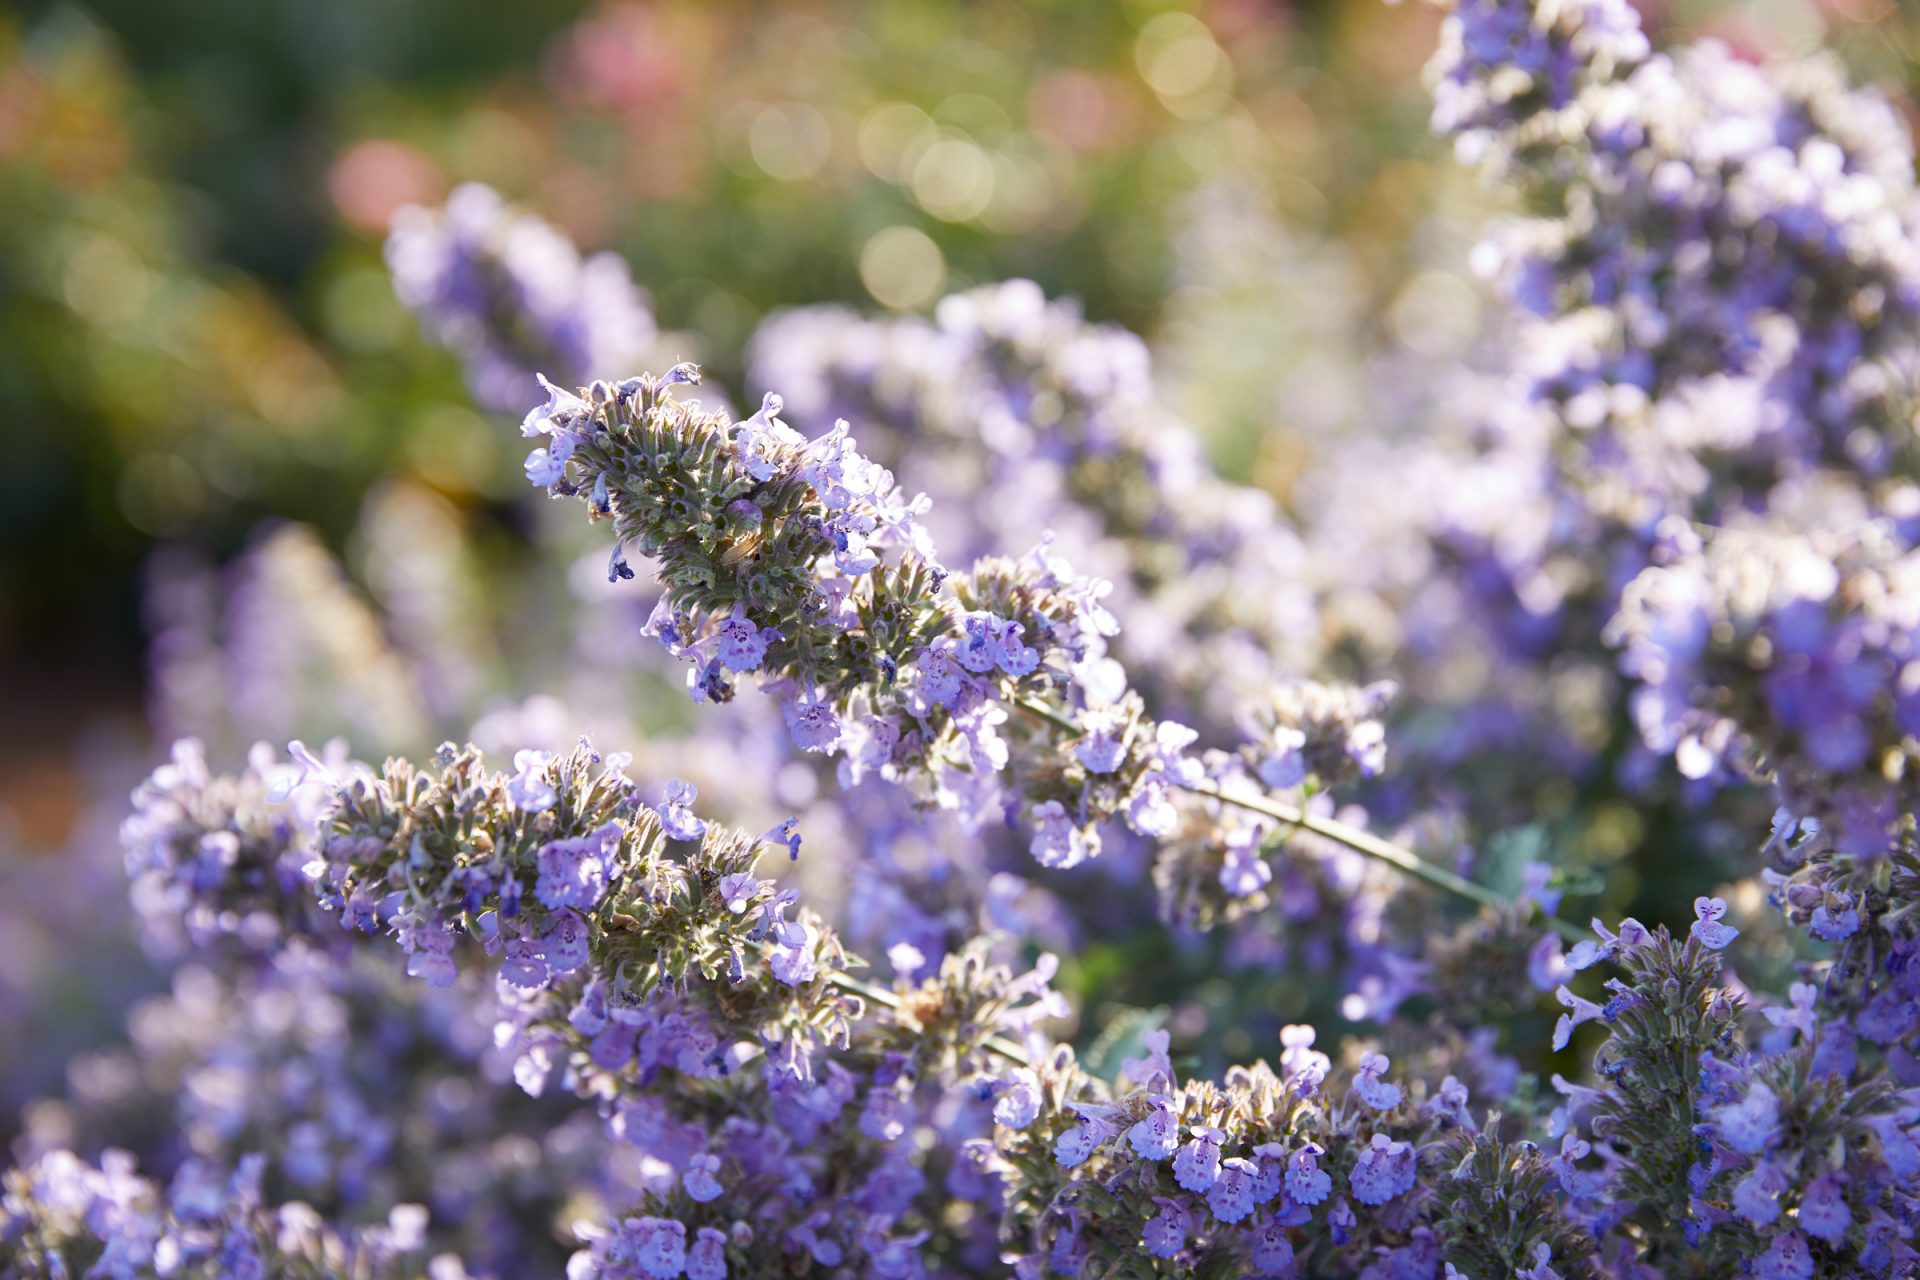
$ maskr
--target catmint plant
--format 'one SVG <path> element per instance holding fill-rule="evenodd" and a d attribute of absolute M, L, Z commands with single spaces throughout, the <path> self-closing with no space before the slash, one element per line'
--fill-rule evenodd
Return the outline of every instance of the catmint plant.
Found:
<path fill-rule="evenodd" d="M 583 259 L 566 235 L 540 218 L 513 212 L 495 190 L 476 183 L 457 187 L 441 211 L 412 206 L 397 213 L 386 247 L 386 262 L 399 300 L 418 315 L 429 336 L 462 357 L 471 390 L 480 404 L 499 411 L 514 407 L 537 390 L 536 373 L 544 369 L 576 381 L 607 375 L 643 358 L 656 333 L 648 301 L 617 254 L 602 253 Z"/>

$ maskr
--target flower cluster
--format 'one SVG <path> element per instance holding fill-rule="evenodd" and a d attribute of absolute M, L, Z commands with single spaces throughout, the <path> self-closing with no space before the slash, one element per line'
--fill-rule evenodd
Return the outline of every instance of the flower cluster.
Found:
<path fill-rule="evenodd" d="M 0 1275 L 10 1280 L 71 1275 L 130 1277 L 146 1275 L 323 1280 L 348 1275 L 376 1280 L 399 1280 L 425 1274 L 433 1280 L 464 1280 L 467 1272 L 452 1254 L 425 1259 L 423 1249 L 427 1212 L 418 1205 L 395 1205 L 382 1226 L 344 1227 L 329 1223 L 299 1201 L 268 1206 L 260 1194 L 261 1161 L 245 1160 L 229 1174 L 199 1163 L 185 1166 L 164 1192 L 137 1172 L 126 1152 L 108 1151 L 96 1166 L 60 1150 L 6 1175 L 0 1203 Z"/>
<path fill-rule="evenodd" d="M 1116 584 L 1109 607 L 1131 621 L 1112 644 L 1156 707 L 1229 724 L 1238 699 L 1257 694 L 1276 674 L 1304 670 L 1322 646 L 1313 561 L 1265 492 L 1221 480 L 1207 460 L 1199 438 L 1157 397 L 1145 345 L 1123 329 L 1088 323 L 1070 301 L 1050 301 L 1031 281 L 1015 280 L 943 299 L 931 323 L 918 318 L 868 319 L 834 306 L 777 313 L 758 330 L 750 356 L 755 383 L 780 390 L 795 420 L 821 424 L 844 416 L 880 458 L 934 501 L 927 519 L 942 543 L 972 557 L 1053 536 L 1070 559 L 1091 565 Z"/>
<path fill-rule="evenodd" d="M 522 428 L 549 441 L 528 459 L 529 476 L 558 496 L 582 497 L 594 518 L 611 518 L 616 539 L 608 576 L 628 578 L 627 545 L 656 561 L 664 590 L 649 629 L 688 664 L 695 697 L 727 702 L 736 676 L 754 674 L 778 697 L 793 740 L 802 750 L 839 755 L 846 785 L 872 773 L 900 783 L 978 827 L 1001 809 L 1018 809 L 1027 822 L 1033 855 L 1047 866 L 1071 866 L 1099 853 L 1099 823 L 1120 814 L 1150 835 L 1161 817 L 1180 745 L 1146 720 L 1104 642 L 1119 626 L 1101 601 L 1111 584 L 1079 575 L 1045 542 L 1021 559 L 986 558 L 962 575 L 939 566 L 919 517 L 926 504 L 903 498 L 890 473 L 857 453 L 844 422 L 811 442 L 781 421 L 777 395 L 743 423 L 676 398 L 669 389 L 698 375 L 683 365 L 663 377 L 594 384 L 577 394 L 553 387 Z M 1070 720 L 1049 708 L 1064 701 Z"/>
<path fill-rule="evenodd" d="M 410 207 L 395 216 L 385 255 L 397 296 L 419 319 L 432 338 L 462 357 L 474 398 L 491 409 L 507 409 L 523 403 L 536 389 L 535 372 L 545 368 L 580 382 L 627 367 L 644 357 L 656 333 L 647 299 L 618 255 L 603 253 L 584 259 L 562 232 L 535 216 L 513 213 L 495 191 L 476 183 L 456 188 L 441 211 Z"/>
<path fill-rule="evenodd" d="M 1763 1280 L 1808 1280 L 1816 1274 L 1900 1275 L 1920 1260 L 1909 1244 L 1911 1196 L 1920 1182 L 1920 1097 L 1902 1090 L 1855 1052 L 1853 1033 L 1843 1021 L 1823 1026 L 1810 986 L 1798 992 L 1796 1010 L 1767 1012 L 1788 1034 L 1750 1049 L 1742 1042 L 1740 996 L 1721 984 L 1719 955 L 1739 932 L 1724 923 L 1725 901 L 1701 899 L 1689 935 L 1679 939 L 1629 920 L 1572 956 L 1577 967 L 1611 958 L 1626 976 L 1609 981 L 1605 1007 L 1564 994 L 1576 1021 L 1603 1020 L 1610 1033 L 1595 1062 L 1603 1084 L 1596 1090 L 1555 1082 L 1566 1101 L 1553 1122 L 1562 1137 L 1563 1182 L 1570 1196 L 1613 1224 L 1642 1233 L 1655 1253 L 1684 1250 L 1730 1267 L 1746 1262 Z"/>
<path fill-rule="evenodd" d="M 671 783 L 649 802 L 621 767 L 583 746 L 561 757 L 522 752 L 513 774 L 489 773 L 477 753 L 446 748 L 428 770 L 393 759 L 378 773 L 308 760 L 290 788 L 323 796 L 317 827 L 281 826 L 282 856 L 304 855 L 305 875 L 296 883 L 254 878 L 199 888 L 212 901 L 248 899 L 265 914 L 304 921 L 317 937 L 378 935 L 398 941 L 410 974 L 430 985 L 453 985 L 475 963 L 490 975 L 501 1006 L 491 1039 L 523 1091 L 540 1096 L 552 1087 L 607 1108 L 612 1136 L 645 1152 L 649 1168 L 632 1192 L 637 1209 L 585 1230 L 584 1275 L 726 1275 L 761 1246 L 811 1254 L 816 1260 L 912 1258 L 938 1218 L 918 1198 L 943 1156 L 914 1157 L 909 1132 L 952 1146 L 984 1130 L 984 1105 L 951 1109 L 991 1043 L 1018 1054 L 1006 1040 L 1061 1009 L 1047 987 L 1050 963 L 1022 977 L 986 961 L 978 945 L 888 992 L 845 973 L 855 963 L 821 921 L 751 871 L 768 847 L 788 848 L 790 829 L 752 837 L 694 816 L 686 787 Z M 269 910 L 267 904 L 290 895 L 325 911 Z M 233 779 L 203 779 L 207 790 L 228 792 Z M 831 1122 L 845 1111 L 860 1121 L 842 1129 Z M 928 1248 L 969 1248 L 959 1239 Z"/>
<path fill-rule="evenodd" d="M 1435 101 L 1431 124 L 1437 133 L 1457 136 L 1459 156 L 1468 162 L 1481 158 L 1491 146 L 1524 134 L 1533 120 L 1568 107 L 1582 90 L 1629 70 L 1648 56 L 1649 46 L 1628 0 L 1566 0 L 1547 4 L 1532 0 L 1458 0 L 1442 26 L 1441 47 L 1429 68 Z"/>
<path fill-rule="evenodd" d="M 1264 1063 L 1229 1071 L 1221 1082 L 1178 1081 L 1166 1055 L 1165 1032 L 1149 1037 L 1145 1055 L 1121 1065 L 1127 1091 L 1115 1093 L 1088 1076 L 1066 1050 L 1006 1080 L 996 1114 L 1001 1133 L 989 1167 L 1004 1180 L 1031 1227 L 1016 1274 L 1209 1274 L 1356 1274 L 1371 1263 L 1428 1275 L 1447 1257 L 1498 1257 L 1508 1269 L 1535 1262 L 1538 1245 L 1564 1264 L 1576 1265 L 1592 1245 L 1558 1216 L 1528 1153 L 1481 1132 L 1470 1114 L 1468 1090 L 1451 1074 L 1432 1087 L 1394 1082 L 1386 1055 L 1367 1052 L 1350 1072 L 1335 1073 L 1308 1026 L 1283 1030 L 1278 1071 Z M 1434 1193 L 1450 1168 L 1456 1181 L 1479 1160 L 1488 1179 L 1469 1195 Z M 1435 1232 L 1436 1218 L 1462 1219 L 1458 1246 Z M 1150 1259 L 1168 1259 L 1170 1270 L 1156 1270 Z"/>
<path fill-rule="evenodd" d="M 1909 843 L 1916 800 L 1913 746 L 1920 724 L 1920 565 L 1887 524 L 1860 522 L 1843 529 L 1796 535 L 1773 526 L 1724 528 L 1705 536 L 1676 520 L 1667 524 L 1656 563 L 1628 584 L 1609 634 L 1621 647 L 1621 667 L 1641 682 L 1632 699 L 1636 720 L 1650 747 L 1673 756 L 1683 774 L 1696 779 L 1734 772 L 1771 779 L 1787 812 L 1817 821 L 1842 851 L 1870 859 Z"/>
<path fill-rule="evenodd" d="M 1528 355 L 1511 370 L 1525 396 L 1554 415 L 1561 470 L 1586 503 L 1644 536 L 1665 512 L 1714 521 L 1816 467 L 1835 466 L 1871 479 L 1912 463 L 1909 392 L 1920 347 L 1920 202 L 1916 202 L 1912 142 L 1889 102 L 1848 89 L 1838 66 L 1822 60 L 1758 68 L 1711 41 L 1648 57 L 1626 5 L 1505 3 L 1465 6 L 1449 26 L 1464 31 L 1483 20 L 1540 34 L 1570 25 L 1585 35 L 1543 59 L 1521 40 L 1481 69 L 1488 82 L 1526 83 L 1550 64 L 1556 88 L 1539 107 L 1560 157 L 1549 164 L 1508 156 L 1501 175 L 1544 191 L 1554 210 L 1548 218 L 1509 224 L 1480 246 L 1478 264 L 1532 321 L 1517 336 Z M 1443 130 L 1471 129 L 1471 114 L 1443 112 Z"/>

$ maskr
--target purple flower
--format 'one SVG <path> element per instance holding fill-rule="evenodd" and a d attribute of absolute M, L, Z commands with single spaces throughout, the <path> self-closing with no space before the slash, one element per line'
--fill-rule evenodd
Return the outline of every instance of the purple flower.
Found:
<path fill-rule="evenodd" d="M 769 964 L 777 979 L 786 985 L 795 986 L 812 980 L 818 972 L 816 945 L 819 933 L 813 926 L 802 923 L 782 924 L 775 932 L 775 943 L 769 950 Z"/>
<path fill-rule="evenodd" d="M 692 1157 L 682 1178 L 682 1184 L 690 1198 L 699 1203 L 707 1203 L 719 1197 L 723 1191 L 718 1175 L 722 1163 L 719 1157 L 710 1153 L 703 1153 Z"/>
<path fill-rule="evenodd" d="M 1042 1099 L 1038 1077 L 1029 1068 L 1016 1068 L 1000 1085 L 993 1112 L 995 1121 L 1011 1129 L 1024 1130 L 1037 1119 L 1041 1109 Z"/>
<path fill-rule="evenodd" d="M 1277 1222 L 1270 1222 L 1253 1233 L 1250 1260 L 1258 1275 L 1275 1276 L 1289 1273 L 1295 1261 L 1295 1250 L 1282 1225 Z"/>
<path fill-rule="evenodd" d="M 532 938 L 518 938 L 505 944 L 505 959 L 500 968 L 499 977 L 511 985 L 523 989 L 537 989 L 544 986 L 549 979 L 548 967 L 540 957 L 541 944 Z"/>
<path fill-rule="evenodd" d="M 1222 1143 L 1226 1135 L 1219 1129 L 1204 1125 L 1191 1125 L 1188 1130 L 1193 1136 L 1174 1158 L 1173 1169 L 1176 1182 L 1188 1191 L 1203 1193 L 1209 1190 L 1218 1178 Z"/>
<path fill-rule="evenodd" d="M 755 480 L 764 481 L 771 479 L 779 469 L 772 456 L 780 448 L 798 448 L 806 445 L 803 437 L 778 418 L 785 405 L 780 395 L 769 393 L 764 396 L 762 405 L 751 417 L 736 424 L 734 433 L 737 456 L 744 470 Z"/>
<path fill-rule="evenodd" d="M 540 812 L 552 807 L 557 798 L 553 785 L 546 775 L 546 768 L 552 757 L 547 753 L 533 750 L 522 750 L 513 757 L 516 773 L 507 783 L 507 796 L 515 808 L 525 812 Z"/>
<path fill-rule="evenodd" d="M 1308 769 L 1304 749 L 1308 740 L 1305 732 L 1295 727 L 1282 725 L 1275 728 L 1269 738 L 1271 749 L 1258 763 L 1257 774 L 1266 786 L 1274 790 L 1285 790 L 1298 786 L 1306 780 Z"/>
<path fill-rule="evenodd" d="M 1223 842 L 1223 859 L 1218 878 L 1222 887 L 1232 897 L 1245 898 L 1261 891 L 1273 880 L 1273 870 L 1261 853 L 1266 833 L 1264 825 L 1235 827 L 1227 833 Z"/>
<path fill-rule="evenodd" d="M 454 937 L 436 922 L 429 926 L 403 930 L 401 937 L 408 954 L 407 973 L 437 987 L 451 986 L 457 975 L 451 956 Z"/>
<path fill-rule="evenodd" d="M 745 672 L 757 669 L 764 660 L 771 633 L 763 630 L 747 617 L 743 606 L 736 604 L 731 614 L 718 623 L 716 653 L 719 661 L 731 671 Z"/>
<path fill-rule="evenodd" d="M 1257 1166 L 1243 1158 L 1234 1157 L 1222 1160 L 1219 1176 L 1207 1193 L 1207 1202 L 1215 1218 L 1224 1223 L 1237 1223 L 1252 1213 L 1255 1203 L 1254 1187 L 1258 1172 Z"/>
<path fill-rule="evenodd" d="M 1694 908 L 1697 918 L 1691 929 L 1692 936 L 1703 945 L 1713 950 L 1723 949 L 1739 936 L 1740 930 L 1721 922 L 1728 909 L 1725 899 L 1700 897 L 1695 899 Z"/>
<path fill-rule="evenodd" d="M 726 1235 L 713 1227 L 703 1227 L 698 1231 L 695 1243 L 688 1251 L 686 1266 L 687 1280 L 727 1280 L 729 1272 L 726 1257 Z"/>
<path fill-rule="evenodd" d="M 1291 1199 L 1305 1205 L 1317 1205 L 1323 1202 L 1331 1192 L 1332 1182 L 1330 1175 L 1318 1167 L 1317 1159 L 1325 1150 L 1316 1143 L 1309 1142 L 1289 1157 L 1284 1179 L 1285 1189 Z"/>
<path fill-rule="evenodd" d="M 1549 932 L 1541 935 L 1528 951 L 1528 982 L 1538 991 L 1549 990 L 1571 978 L 1574 970 L 1567 962 L 1561 940 L 1556 934 Z"/>
<path fill-rule="evenodd" d="M 870 1091 L 858 1122 L 861 1132 L 878 1142 L 887 1143 L 895 1142 L 907 1132 L 910 1113 L 907 1100 L 892 1088 L 876 1087 Z"/>
<path fill-rule="evenodd" d="M 706 822 L 693 815 L 691 807 L 698 794 L 698 789 L 694 784 L 678 779 L 670 779 L 665 785 L 664 800 L 654 807 L 661 820 L 662 829 L 669 838 L 681 840 L 699 840 L 708 828 Z"/>
<path fill-rule="evenodd" d="M 1127 720 L 1125 715 L 1117 708 L 1093 708 L 1084 713 L 1081 718 L 1082 735 L 1074 746 L 1075 755 L 1089 772 L 1102 775 L 1114 772 L 1126 757 L 1125 731 Z"/>
<path fill-rule="evenodd" d="M 782 704 L 782 711 L 794 744 L 807 752 L 831 753 L 839 743 L 843 730 L 842 722 L 826 698 L 816 693 L 789 696 Z"/>
<path fill-rule="evenodd" d="M 686 1264 L 685 1226 L 677 1220 L 648 1217 L 627 1219 L 624 1225 L 633 1250 L 633 1257 L 643 1273 L 654 1280 L 669 1280 L 682 1274 Z"/>
<path fill-rule="evenodd" d="M 1603 1007 L 1576 995 L 1564 984 L 1555 989 L 1556 1000 L 1570 1011 L 1561 1015 L 1557 1021 L 1552 1040 L 1552 1048 L 1556 1053 L 1567 1048 L 1573 1030 L 1579 1025 L 1604 1017 Z"/>
<path fill-rule="evenodd" d="M 1751 1085 L 1739 1103 L 1712 1108 L 1709 1114 L 1718 1128 L 1721 1139 L 1732 1149 L 1745 1155 L 1759 1155 L 1779 1140 L 1779 1103 L 1777 1095 L 1764 1085 L 1757 1082 Z"/>
<path fill-rule="evenodd" d="M 764 883 L 749 873 L 742 872 L 728 875 L 722 878 L 718 887 L 720 896 L 732 914 L 742 915 L 761 892 Z"/>
<path fill-rule="evenodd" d="M 1161 1258 L 1172 1258 L 1182 1250 L 1191 1227 L 1191 1216 L 1178 1201 L 1164 1197 L 1153 1197 L 1159 1211 L 1144 1225 L 1141 1245 L 1149 1255 Z"/>
<path fill-rule="evenodd" d="M 1816 993 L 1811 983 L 1793 983 L 1788 988 L 1788 1008 L 1773 1007 L 1761 1010 L 1767 1021 L 1776 1027 L 1790 1027 L 1810 1040 L 1816 1036 L 1820 1023 L 1812 1005 Z"/>
<path fill-rule="evenodd" d="M 1731 1201 L 1735 1214 L 1758 1227 L 1772 1226 L 1781 1216 L 1779 1197 L 1789 1190 L 1790 1184 L 1785 1172 L 1771 1161 L 1761 1160 L 1752 1169 L 1734 1188 Z"/>
<path fill-rule="evenodd" d="M 788 817 L 765 832 L 759 837 L 759 842 L 784 846 L 788 851 L 790 860 L 796 860 L 803 841 L 798 831 L 798 817 Z"/>
<path fill-rule="evenodd" d="M 1140 1056 L 1124 1059 L 1120 1065 L 1120 1074 L 1139 1086 L 1170 1088 L 1175 1078 L 1169 1055 L 1171 1037 L 1169 1031 L 1161 1026 L 1141 1033 L 1140 1041 L 1144 1051 Z"/>
<path fill-rule="evenodd" d="M 956 658 L 955 643 L 950 637 L 942 637 L 933 644 L 920 650 L 916 656 L 914 665 L 920 676 L 922 696 L 933 706 L 955 706 L 977 685 Z"/>
<path fill-rule="evenodd" d="M 1179 1120 L 1169 1095 L 1159 1094 L 1153 1096 L 1150 1109 L 1145 1117 L 1129 1128 L 1126 1136 L 1136 1155 L 1145 1160 L 1161 1160 L 1173 1155 L 1178 1146 Z"/>
<path fill-rule="evenodd" d="M 1852 1213 L 1845 1199 L 1843 1184 L 1846 1176 L 1834 1170 L 1818 1175 L 1802 1192 L 1799 1208 L 1798 1221 L 1801 1230 L 1836 1247 L 1842 1244 L 1853 1222 Z"/>
<path fill-rule="evenodd" d="M 1552 1251 L 1550 1244 L 1542 1242 L 1537 1244 L 1534 1249 L 1534 1265 L 1520 1269 L 1515 1272 L 1515 1280 L 1563 1280 L 1558 1272 L 1551 1267 Z"/>
<path fill-rule="evenodd" d="M 1753 1273 L 1757 1280 L 1811 1280 L 1815 1272 L 1815 1263 L 1804 1237 L 1793 1231 L 1774 1236 L 1768 1249 L 1755 1261 Z"/>
<path fill-rule="evenodd" d="M 1394 1141 L 1385 1134 L 1376 1133 L 1356 1161 L 1350 1180 L 1355 1198 L 1368 1205 L 1381 1205 L 1412 1190 L 1416 1180 L 1416 1154 L 1411 1144 Z"/>
<path fill-rule="evenodd" d="M 1861 920 L 1858 910 L 1853 907 L 1845 895 L 1841 895 L 1839 899 L 1831 905 L 1824 901 L 1813 910 L 1809 923 L 1809 929 L 1817 937 L 1830 942 L 1840 942 L 1852 937 L 1860 928 Z"/>
<path fill-rule="evenodd" d="M 1398 1086 L 1384 1081 L 1381 1077 L 1391 1064 L 1386 1055 L 1371 1051 L 1363 1056 L 1351 1090 L 1367 1105 L 1376 1110 L 1388 1110 L 1399 1104 L 1403 1093 Z"/>
<path fill-rule="evenodd" d="M 551 841 L 542 846 L 536 857 L 537 876 L 533 896 L 551 910 L 570 907 L 589 911 L 597 906 L 607 887 L 605 852 L 619 840 L 620 828 L 611 824 L 587 836 Z"/>
<path fill-rule="evenodd" d="M 1072 868 L 1100 852 L 1097 834 L 1082 829 L 1075 824 L 1065 807 L 1059 801 L 1049 800 L 1033 808 L 1030 815 L 1033 832 L 1029 851 L 1042 866 L 1058 869 Z"/>
<path fill-rule="evenodd" d="M 555 913 L 540 940 L 543 955 L 549 969 L 556 973 L 570 973 L 584 965 L 589 958 L 590 934 L 586 924 L 577 913 L 571 910 L 563 910 Z"/>

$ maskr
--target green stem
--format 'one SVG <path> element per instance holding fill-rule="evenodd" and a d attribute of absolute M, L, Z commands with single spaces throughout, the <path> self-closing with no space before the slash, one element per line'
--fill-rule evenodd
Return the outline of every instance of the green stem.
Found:
<path fill-rule="evenodd" d="M 1206 783 L 1187 787 L 1194 793 L 1254 812 L 1331 839 L 1364 855 L 1386 863 L 1433 886 L 1479 904 L 1497 908 L 1510 904 L 1511 899 L 1424 859 L 1413 852 L 1348 824 L 1311 814 L 1300 808 L 1263 798 L 1233 795 Z M 1568 941 L 1579 941 L 1587 935 L 1574 924 L 1549 916 L 1546 924 Z"/>
<path fill-rule="evenodd" d="M 1507 905 L 1511 901 L 1494 891 L 1424 859 L 1413 852 L 1347 824 L 1307 813 L 1304 809 L 1261 798 L 1236 795 L 1221 791 L 1210 783 L 1187 786 L 1189 791 L 1313 832 L 1467 900 L 1495 908 Z M 1017 698 L 1014 705 L 1074 738 L 1083 732 L 1071 721 L 1041 704 Z M 1567 941 L 1580 941 L 1586 934 L 1568 922 L 1547 915 L 1547 924 Z"/>

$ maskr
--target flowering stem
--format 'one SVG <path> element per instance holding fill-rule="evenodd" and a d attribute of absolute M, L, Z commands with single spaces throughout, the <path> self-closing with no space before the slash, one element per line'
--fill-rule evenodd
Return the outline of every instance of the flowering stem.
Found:
<path fill-rule="evenodd" d="M 1510 900 L 1488 888 L 1426 860 L 1411 851 L 1347 824 L 1310 814 L 1303 809 L 1262 798 L 1231 794 L 1210 784 L 1188 785 L 1187 790 L 1313 832 L 1422 880 L 1435 887 L 1478 904 L 1495 907 L 1507 905 Z M 1080 736 L 1080 727 L 1044 706 L 1023 699 L 1015 703 L 1020 709 L 1050 724 L 1069 736 Z M 1579 941 L 1585 934 L 1572 924 L 1547 915 L 1547 925 L 1568 941 Z"/>

